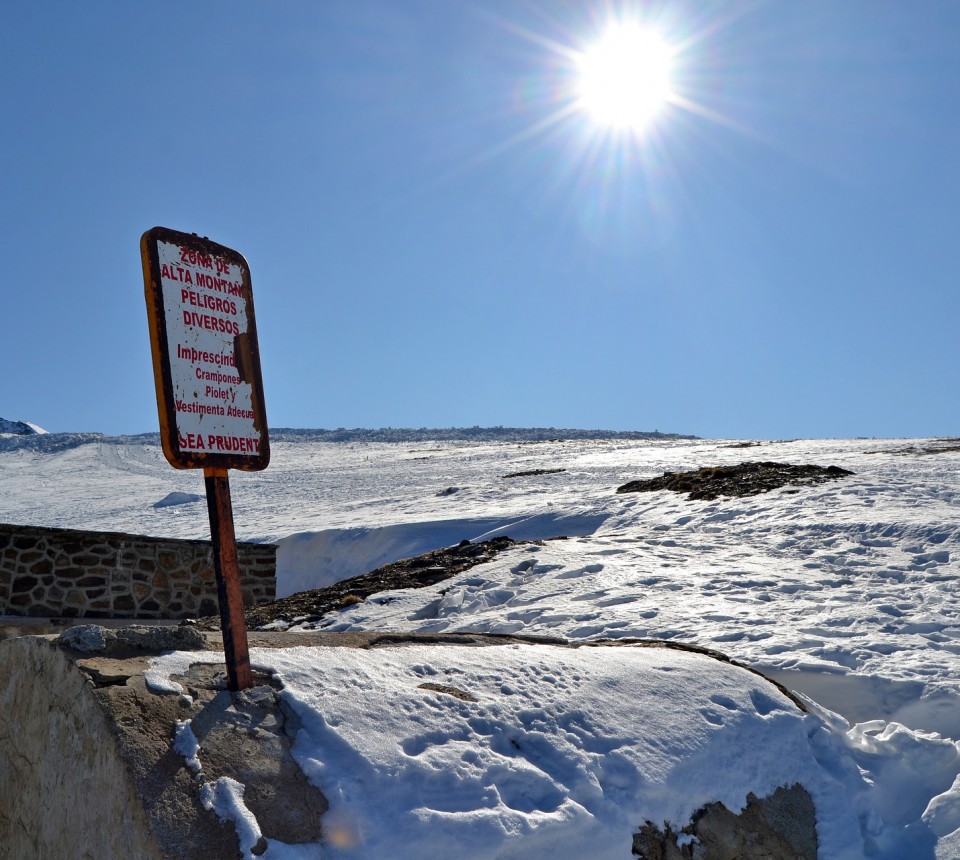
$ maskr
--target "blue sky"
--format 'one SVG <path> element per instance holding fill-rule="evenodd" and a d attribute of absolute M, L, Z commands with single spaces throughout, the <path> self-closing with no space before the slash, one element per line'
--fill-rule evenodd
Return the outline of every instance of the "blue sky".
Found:
<path fill-rule="evenodd" d="M 138 244 L 141 232 L 158 225 L 203 235 L 244 253 L 252 271 L 268 417 L 273 427 L 542 426 L 675 431 L 713 437 L 890 436 L 959 434 L 956 378 L 960 204 L 960 4 L 818 0 L 802 3 L 703 2 L 633 3 L 542 0 L 327 0 L 320 2 L 41 3 L 9 9 L 0 36 L 2 74 L 0 327 L 5 363 L 0 415 L 60 431 L 145 432 L 158 428 Z M 673 101 L 640 133 L 604 128 L 575 106 L 576 56 L 597 40 L 610 19 L 642 19 L 674 46 Z"/>

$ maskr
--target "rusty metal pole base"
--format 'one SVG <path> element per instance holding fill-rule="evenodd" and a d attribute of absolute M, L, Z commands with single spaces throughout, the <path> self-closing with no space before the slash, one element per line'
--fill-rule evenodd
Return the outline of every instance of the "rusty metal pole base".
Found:
<path fill-rule="evenodd" d="M 204 473 L 211 532 L 225 658 L 229 691 L 236 691 L 251 688 L 253 684 L 244 613 L 228 474 L 227 469 L 205 468 Z"/>

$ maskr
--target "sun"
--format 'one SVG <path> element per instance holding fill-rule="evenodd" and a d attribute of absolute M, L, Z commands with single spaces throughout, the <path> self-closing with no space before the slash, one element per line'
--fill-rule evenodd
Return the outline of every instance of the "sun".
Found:
<path fill-rule="evenodd" d="M 620 23 L 610 26 L 601 38 L 578 57 L 578 106 L 598 125 L 615 129 L 642 132 L 671 99 L 671 79 L 673 50 L 657 31 L 635 23 Z"/>

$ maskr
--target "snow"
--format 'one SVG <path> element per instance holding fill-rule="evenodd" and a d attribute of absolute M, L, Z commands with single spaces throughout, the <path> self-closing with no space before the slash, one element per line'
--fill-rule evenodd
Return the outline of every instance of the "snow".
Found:
<path fill-rule="evenodd" d="M 950 440 L 796 440 L 740 449 L 716 440 L 648 440 L 323 442 L 290 440 L 274 443 L 272 467 L 260 475 L 231 474 L 238 538 L 277 541 L 280 593 L 323 585 L 401 557 L 469 539 L 506 533 L 521 542 L 487 563 L 423 590 L 377 594 L 318 623 L 325 630 L 518 633 L 559 637 L 584 646 L 410 647 L 363 651 L 335 648 L 255 652 L 254 663 L 282 679 L 284 698 L 302 720 L 294 755 L 332 803 L 319 853 L 270 841 L 266 857 L 461 856 L 465 857 L 629 857 L 630 836 L 646 819 L 683 826 L 697 807 L 715 798 L 738 810 L 747 796 L 800 780 L 815 797 L 822 857 L 957 860 L 960 854 L 960 601 L 954 586 L 960 538 L 954 515 L 960 492 L 960 454 Z M 168 493 L 202 492 L 202 475 L 170 470 L 153 441 L 89 440 L 70 446 L 0 448 L 0 521 L 198 538 L 208 534 L 204 505 L 153 506 Z M 694 501 L 670 492 L 616 495 L 615 488 L 630 480 L 750 459 L 840 466 L 856 473 L 835 482 L 741 498 Z M 714 649 L 764 673 L 805 697 L 811 713 L 804 715 L 763 678 L 699 655 L 589 642 L 634 638 L 670 640 Z M 176 691 L 177 666 L 199 655 L 165 656 L 150 669 L 151 687 Z M 222 788 L 222 806 L 241 816 L 242 794 Z M 431 681 L 467 692 L 476 702 L 418 686 Z M 514 478 L 504 476 L 537 469 L 566 470 Z"/>
<path fill-rule="evenodd" d="M 518 518 L 444 520 L 350 529 L 328 529 L 313 533 L 299 533 L 281 541 L 278 550 L 278 570 L 277 597 L 283 597 L 301 591 L 330 585 L 344 579 L 363 574 L 398 559 L 413 557 L 438 548 L 455 544 L 462 540 L 483 541 L 504 534 L 516 539 L 541 539 L 591 533 L 604 519 L 602 514 L 559 515 L 550 513 Z"/>
<path fill-rule="evenodd" d="M 214 810 L 222 820 L 232 822 L 236 830 L 243 856 L 251 860 L 254 856 L 253 850 L 261 838 L 261 832 L 256 819 L 243 801 L 244 785 L 229 777 L 221 777 L 215 781 L 206 783 L 201 786 L 200 795 L 201 802 L 206 809 Z"/>
<path fill-rule="evenodd" d="M 9 436 L 14 436 L 37 435 L 47 434 L 47 431 L 38 425 L 28 422 L 16 421 L 0 418 L 0 437 Z"/>
<path fill-rule="evenodd" d="M 183 757 L 188 768 L 195 773 L 199 773 L 202 768 L 198 755 L 199 751 L 199 743 L 191 727 L 191 719 L 176 722 L 173 745 L 173 750 Z"/>
<path fill-rule="evenodd" d="M 632 835 L 645 820 L 685 822 L 698 807 L 716 800 L 739 812 L 751 791 L 762 796 L 799 781 L 810 791 L 819 809 L 818 830 L 825 857 L 861 857 L 859 804 L 867 787 L 854 768 L 843 768 L 833 739 L 819 718 L 801 713 L 785 696 L 758 676 L 698 654 L 670 650 L 626 647 L 566 649 L 532 643 L 498 647 L 412 646 L 369 652 L 346 648 L 252 649 L 255 667 L 275 672 L 284 685 L 283 697 L 303 723 L 292 752 L 307 776 L 323 789 L 331 804 L 323 858 L 396 857 L 400 860 L 419 860 L 428 832 L 430 856 L 474 858 L 519 857 L 622 858 L 629 855 Z M 176 673 L 199 656 L 177 654 L 155 660 L 156 671 Z M 462 698 L 421 686 L 430 683 L 467 694 Z M 272 846 L 267 856 L 285 856 Z"/>

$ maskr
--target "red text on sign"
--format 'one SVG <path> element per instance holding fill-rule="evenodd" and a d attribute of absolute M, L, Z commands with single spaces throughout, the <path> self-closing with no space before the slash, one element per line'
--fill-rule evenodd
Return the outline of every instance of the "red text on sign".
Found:
<path fill-rule="evenodd" d="M 221 299 L 220 297 L 201 294 L 189 289 L 181 289 L 181 304 L 189 304 L 189 305 L 232 315 L 236 315 L 238 310 L 235 302 L 229 299 Z"/>
<path fill-rule="evenodd" d="M 259 452 L 259 439 L 248 437 L 229 436 L 210 434 L 179 433 L 178 438 L 180 449 L 194 451 L 210 451 L 234 453 L 246 453 L 255 454 Z"/>
<path fill-rule="evenodd" d="M 184 310 L 183 315 L 184 323 L 188 326 L 205 329 L 211 331 L 236 335 L 240 335 L 240 329 L 236 321 L 223 319 L 205 314 Z"/>

